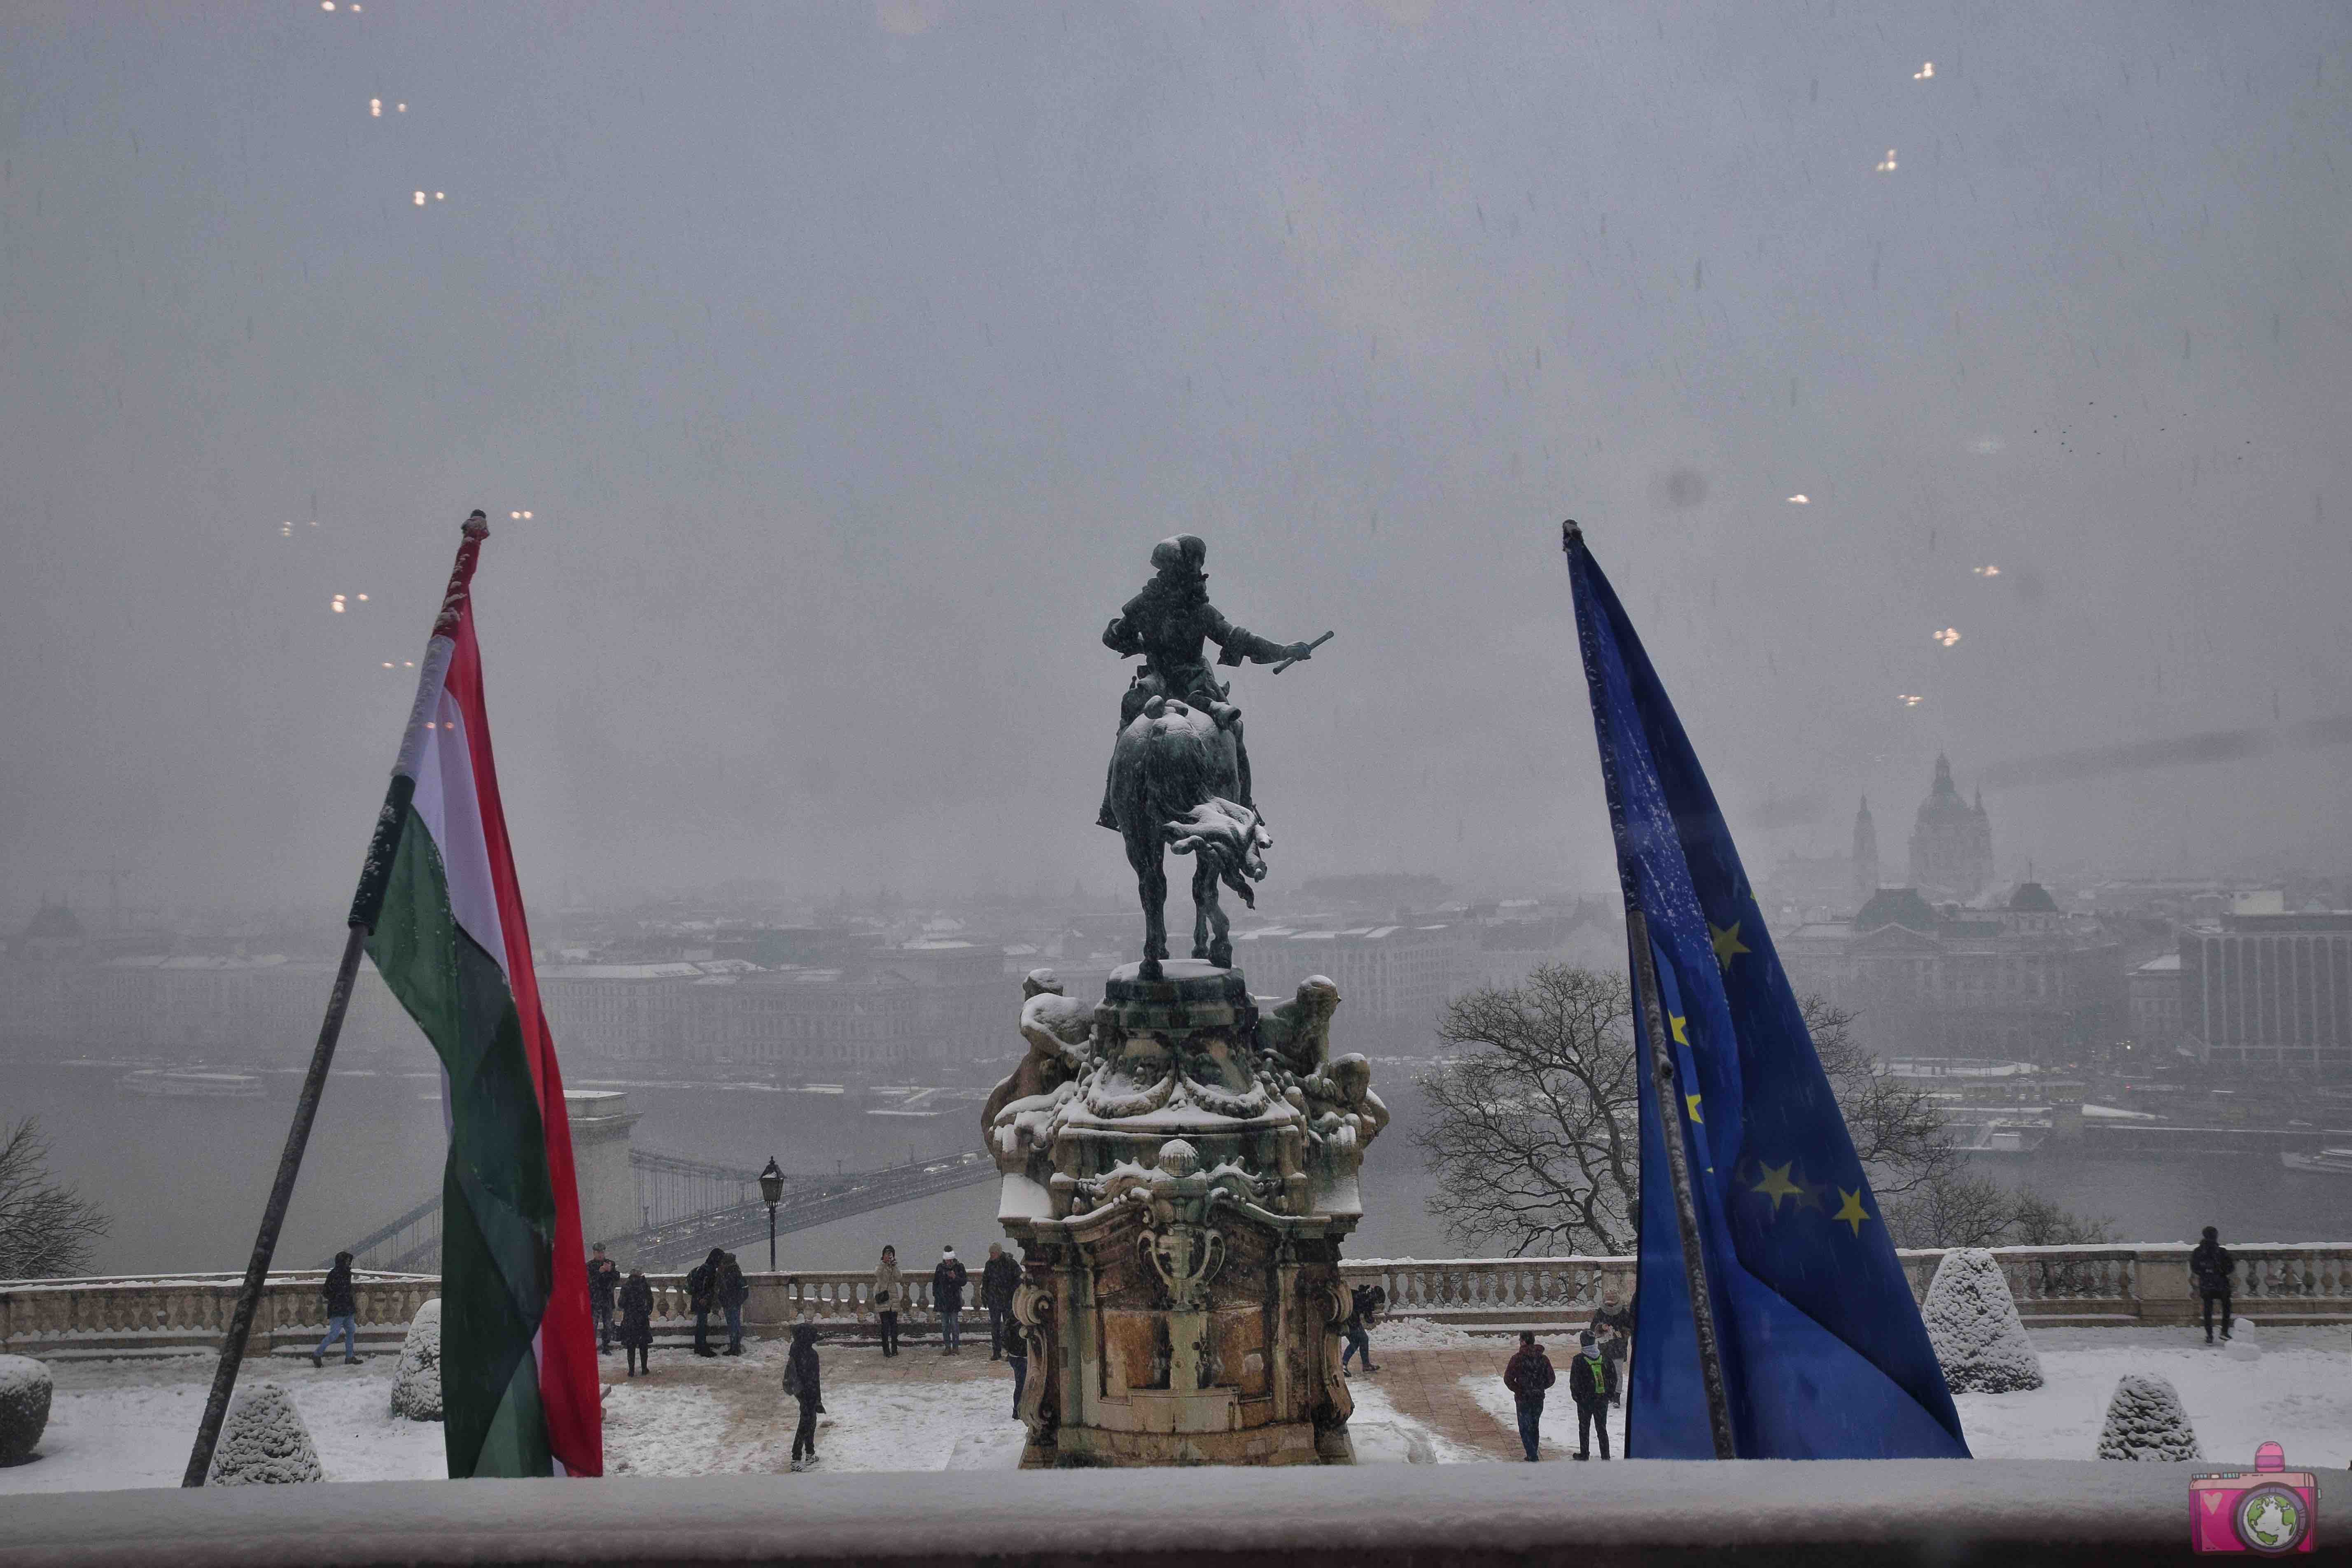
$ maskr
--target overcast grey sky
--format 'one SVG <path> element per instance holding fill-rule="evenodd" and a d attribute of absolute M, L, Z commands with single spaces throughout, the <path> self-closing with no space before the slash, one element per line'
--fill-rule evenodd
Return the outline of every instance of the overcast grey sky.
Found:
<path fill-rule="evenodd" d="M 478 504 L 497 519 L 477 587 L 500 764 L 525 884 L 537 900 L 769 874 L 814 889 L 1125 877 L 1116 838 L 1090 826 L 1126 668 L 1097 639 L 1165 533 L 1204 534 L 1213 597 L 1238 622 L 1283 640 L 1339 631 L 1311 665 L 1237 681 L 1276 843 L 1270 891 L 1318 871 L 1415 868 L 1500 889 L 1603 880 L 1607 838 L 1556 524 L 1574 514 L 1628 602 L 1759 872 L 1788 847 L 1839 848 L 1865 787 L 1895 858 L 1939 747 L 1961 776 L 2035 753 L 2347 712 L 2352 11 L 2339 5 L 1457 6 L 493 5 L 287 0 L 263 6 L 15 5 L 0 21 L 0 900 L 105 897 L 90 868 L 136 867 L 132 897 L 324 906 L 352 882 L 460 518 Z M 2352 753 L 2337 749 L 1989 793 L 2001 858 L 2125 867 L 2343 864 Z"/>

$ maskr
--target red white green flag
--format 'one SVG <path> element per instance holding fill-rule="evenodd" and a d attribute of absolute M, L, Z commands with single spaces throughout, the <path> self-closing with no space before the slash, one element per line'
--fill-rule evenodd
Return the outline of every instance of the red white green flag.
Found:
<path fill-rule="evenodd" d="M 429 1038 L 445 1068 L 449 1141 L 443 1191 L 441 1371 L 448 1474 L 453 1478 L 602 1474 L 601 1408 L 571 1144 L 560 1071 L 538 994 L 523 908 L 500 805 L 470 604 L 470 580 L 487 525 L 478 510 L 471 518 L 420 673 L 419 689 L 351 917 L 369 931 L 366 949 L 388 985 Z"/>

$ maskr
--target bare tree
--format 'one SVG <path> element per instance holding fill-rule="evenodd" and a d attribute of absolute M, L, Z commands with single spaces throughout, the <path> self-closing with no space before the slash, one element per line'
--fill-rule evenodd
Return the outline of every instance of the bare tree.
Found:
<path fill-rule="evenodd" d="M 1893 1079 L 1862 1041 L 1855 1014 L 1815 994 L 1801 999 L 1801 1012 L 1874 1194 L 1884 1203 L 1899 1205 L 1958 1170 L 1961 1157 L 1951 1145 L 1943 1116 L 1929 1094 Z"/>
<path fill-rule="evenodd" d="M 1634 1208 L 1639 1179 L 1638 1094 L 1628 983 L 1621 976 L 1548 963 L 1516 988 L 1480 990 L 1449 1002 L 1438 1027 L 1440 1040 L 1464 1053 L 1443 1062 L 1420 1079 L 1435 1114 L 1415 1139 L 1439 1184 L 1429 1206 L 1458 1241 L 1472 1247 L 1500 1241 L 1515 1257 L 1537 1250 L 1613 1255 L 1631 1250 L 1635 1241 Z"/>
<path fill-rule="evenodd" d="M 1516 1256 L 1536 1249 L 1622 1253 L 1635 1247 L 1639 1175 L 1638 1092 L 1629 983 L 1622 977 L 1555 964 L 1539 967 L 1520 987 L 1480 990 L 1449 1004 L 1437 1032 L 1447 1047 L 1470 1050 L 1443 1063 L 1420 1081 L 1436 1113 L 1416 1139 L 1440 1186 L 1429 1207 L 1465 1247 L 1501 1242 Z M 1950 1184 L 1959 1161 L 1931 1098 L 1890 1078 L 1860 1040 L 1854 1015 L 1817 996 L 1800 1004 L 1817 1052 L 1875 1194 L 1900 1208 L 1926 1204 L 1915 1224 L 1931 1234 L 1982 1228 L 1962 1214 L 1993 1200 L 1985 1194 Z M 1997 1234 L 2013 1215 L 2001 1205 L 1987 1234 Z"/>
<path fill-rule="evenodd" d="M 1891 1236 L 1900 1247 L 1989 1247 L 2001 1243 L 2016 1218 L 2016 1194 L 1988 1178 L 1947 1168 L 1934 1173 L 1897 1203 L 1887 1205 L 1885 1211 Z"/>
<path fill-rule="evenodd" d="M 48 1146 L 35 1118 L 27 1117 L 9 1130 L 0 1151 L 0 1279 L 53 1278 L 76 1274 L 87 1268 L 93 1241 L 109 1231 L 110 1222 L 96 1205 L 79 1197 L 72 1188 L 50 1179 L 47 1167 Z"/>
<path fill-rule="evenodd" d="M 2031 1186 L 2010 1189 L 1985 1176 L 1966 1173 L 1956 1163 L 1935 1173 L 1900 1202 L 1887 1206 L 1888 1224 L 1897 1245 L 1909 1247 L 1987 1247 L 2000 1246 L 2086 1246 L 2111 1241 L 2110 1221 L 2079 1216 Z M 2045 1289 L 2054 1295 L 2070 1263 L 2044 1264 Z"/>

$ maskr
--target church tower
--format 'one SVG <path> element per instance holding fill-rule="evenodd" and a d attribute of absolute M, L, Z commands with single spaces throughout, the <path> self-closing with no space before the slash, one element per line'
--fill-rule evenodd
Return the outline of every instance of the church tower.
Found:
<path fill-rule="evenodd" d="M 1947 756 L 1938 755 L 1929 794 L 1919 808 L 1910 843 L 1911 883 L 1932 900 L 1938 896 L 1965 902 L 1976 896 L 1992 882 L 1993 864 L 1990 826 L 1979 790 L 1974 806 L 1959 797 Z"/>
<path fill-rule="evenodd" d="M 1852 859 L 1855 907 L 1858 910 L 1876 893 L 1879 884 L 1879 862 L 1874 824 L 1864 795 L 1862 798 L 1853 829 Z"/>

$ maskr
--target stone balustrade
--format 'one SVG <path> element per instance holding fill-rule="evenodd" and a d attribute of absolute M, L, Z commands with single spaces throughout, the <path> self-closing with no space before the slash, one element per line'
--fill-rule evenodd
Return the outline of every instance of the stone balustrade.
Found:
<path fill-rule="evenodd" d="M 226 1333 L 241 1279 L 232 1274 L 23 1281 L 0 1286 L 0 1353 L 72 1357 L 217 1351 Z M 1340 1268 L 1348 1285 L 1378 1285 L 1387 1292 L 1390 1316 L 1454 1323 L 1475 1331 L 1580 1323 L 1611 1289 L 1630 1300 L 1636 1265 L 1631 1257 L 1347 1259 Z M 2026 1322 L 2050 1326 L 2190 1322 L 2200 1312 L 2184 1244 L 1995 1248 L 1994 1253 Z M 2262 1322 L 2282 1325 L 2352 1322 L 2352 1244 L 2247 1245 L 2230 1247 L 2238 1265 L 2235 1310 Z M 869 1271 L 750 1273 L 745 1321 L 761 1333 L 776 1333 L 808 1312 L 827 1331 L 870 1331 L 876 1323 Z M 324 1329 L 319 1271 L 271 1275 L 265 1289 L 247 1353 L 307 1347 Z M 362 1341 L 396 1342 L 419 1306 L 439 1293 L 434 1276 L 361 1274 L 354 1280 Z M 651 1275 L 656 1331 L 673 1336 L 692 1324 L 683 1274 Z M 928 1270 L 909 1269 L 903 1279 L 912 1301 L 902 1311 L 908 1331 L 934 1322 Z M 1898 1254 L 1916 1295 L 1923 1297 L 1943 1252 L 1908 1249 Z M 977 1267 L 966 1309 L 977 1315 Z"/>
<path fill-rule="evenodd" d="M 184 1275 L 155 1278 L 21 1281 L 0 1285 L 0 1352 L 38 1355 L 217 1350 L 226 1335 L 243 1279 L 237 1275 Z M 323 1270 L 273 1274 L 266 1283 L 248 1342 L 248 1353 L 265 1353 L 280 1335 L 315 1339 L 325 1328 L 320 1287 Z M 431 1276 L 362 1274 L 353 1277 L 357 1321 L 362 1339 L 400 1334 L 421 1305 L 438 1294 L 438 1280 Z"/>
<path fill-rule="evenodd" d="M 1465 1327 L 1556 1324 L 1587 1319 L 1606 1289 L 1630 1300 L 1634 1283 L 1633 1258 L 1569 1257 L 1565 1258 L 1348 1260 L 1341 1270 L 1350 1285 L 1379 1285 L 1387 1291 L 1390 1315 L 1454 1322 Z M 2125 1244 L 2079 1247 L 2002 1247 L 1992 1249 L 2025 1321 L 2053 1326 L 2189 1322 L 2198 1318 L 2200 1307 L 2188 1268 L 2188 1244 Z M 2352 1244 L 2230 1245 L 2236 1267 L 2235 1310 L 2268 1324 L 2352 1323 Z M 1920 1248 L 1897 1252 L 1916 1297 L 1922 1300 L 1944 1251 Z"/>

